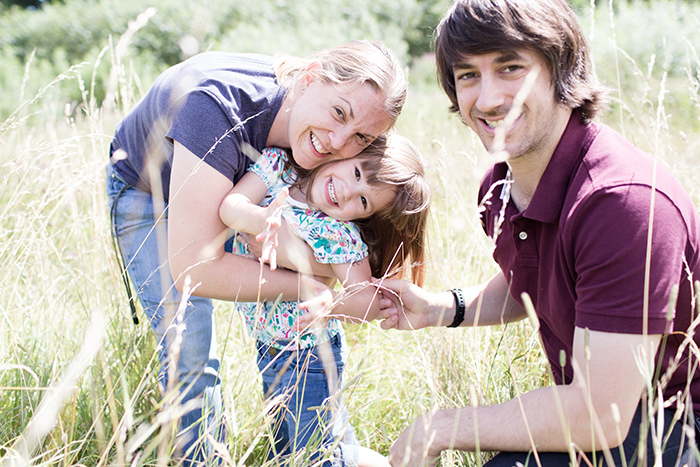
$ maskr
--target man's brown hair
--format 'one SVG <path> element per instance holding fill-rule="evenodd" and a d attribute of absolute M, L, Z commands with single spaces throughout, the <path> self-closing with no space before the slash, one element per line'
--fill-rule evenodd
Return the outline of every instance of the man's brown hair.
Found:
<path fill-rule="evenodd" d="M 593 119 L 599 111 L 607 107 L 607 90 L 599 84 L 591 63 L 588 48 L 581 27 L 573 10 L 566 0 L 456 0 L 441 21 L 436 31 L 435 45 L 438 76 L 440 83 L 452 103 L 451 111 L 459 112 L 458 108 L 453 67 L 465 55 L 477 55 L 519 49 L 526 49 L 537 52 L 543 57 L 551 75 L 557 102 L 579 110 L 584 123 Z"/>

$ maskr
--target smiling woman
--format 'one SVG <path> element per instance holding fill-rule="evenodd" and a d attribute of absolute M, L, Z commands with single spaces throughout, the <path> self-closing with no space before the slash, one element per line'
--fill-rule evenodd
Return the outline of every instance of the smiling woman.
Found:
<path fill-rule="evenodd" d="M 375 109 L 383 107 L 386 98 L 383 92 L 367 83 L 349 83 L 330 85 L 315 75 L 316 67 L 312 66 L 303 76 L 298 93 L 291 95 L 287 105 L 280 114 L 286 119 L 275 123 L 289 129 L 285 138 L 271 138 L 268 142 L 271 146 L 291 147 L 294 160 L 298 165 L 306 169 L 313 168 L 322 162 L 335 159 L 344 159 L 355 155 L 393 125 L 393 120 L 388 113 L 376 112 Z"/>
<path fill-rule="evenodd" d="M 176 388 L 183 404 L 201 397 L 205 406 L 189 411 L 181 419 L 178 440 L 179 455 L 188 463 L 215 456 L 208 439 L 225 439 L 221 418 L 220 381 L 211 299 L 242 300 L 271 299 L 281 294 L 286 299 L 298 299 L 298 275 L 292 271 L 263 269 L 263 284 L 258 284 L 259 262 L 229 253 L 224 243 L 226 227 L 219 218 L 219 207 L 224 197 L 241 178 L 257 153 L 271 143 L 291 150 L 291 164 L 310 170 L 327 161 L 354 157 L 374 138 L 392 127 L 405 101 L 406 83 L 399 61 L 383 44 L 371 41 L 357 41 L 317 54 L 307 59 L 287 58 L 276 63 L 270 56 L 209 52 L 194 57 L 165 71 L 131 113 L 118 126 L 111 144 L 108 183 L 113 229 L 127 270 L 145 314 L 164 350 L 160 356 L 163 367 L 159 379 L 164 388 Z M 174 355 L 169 342 L 174 339 L 169 330 L 183 297 L 181 292 L 194 293 L 182 310 L 185 329 L 181 346 Z M 166 372 L 166 361 L 178 354 L 177 367 Z M 279 253 L 283 262 L 287 251 L 281 248 Z M 188 290 L 187 283 L 198 284 L 194 290 Z M 317 274 L 329 273 L 319 265 Z"/>

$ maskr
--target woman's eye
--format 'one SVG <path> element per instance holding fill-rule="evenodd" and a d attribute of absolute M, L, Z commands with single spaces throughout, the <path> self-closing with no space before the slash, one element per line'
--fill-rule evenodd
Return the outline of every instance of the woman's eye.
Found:
<path fill-rule="evenodd" d="M 360 181 L 361 175 L 361 174 L 358 168 L 355 168 L 355 176 L 357 181 Z"/>
<path fill-rule="evenodd" d="M 367 199 L 363 196 L 361 196 L 361 201 L 364 209 L 367 209 L 367 204 L 368 206 Z"/>
<path fill-rule="evenodd" d="M 359 141 L 361 145 L 365 146 L 369 145 L 369 139 L 365 135 L 358 133 L 357 136 Z"/>
<path fill-rule="evenodd" d="M 345 114 L 342 108 L 338 107 L 335 107 L 335 111 L 337 116 L 342 120 L 344 121 L 345 119 Z"/>

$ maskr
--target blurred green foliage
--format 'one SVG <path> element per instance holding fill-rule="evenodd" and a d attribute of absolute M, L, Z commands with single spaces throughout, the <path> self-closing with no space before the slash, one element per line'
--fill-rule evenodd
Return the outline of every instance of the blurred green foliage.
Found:
<path fill-rule="evenodd" d="M 697 99 L 700 80 L 700 3 L 674 0 L 619 1 L 611 2 L 603 0 L 592 14 L 590 8 L 582 10 L 581 18 L 592 52 L 598 78 L 612 89 L 615 100 L 612 111 L 628 111 L 639 115 L 643 108 L 657 112 L 663 107 L 678 120 L 695 129 L 700 128 L 700 122 L 697 111 L 700 105 Z M 630 102 L 629 96 L 641 96 Z"/>
<path fill-rule="evenodd" d="M 209 49 L 272 54 L 284 53 L 302 56 L 352 39 L 369 38 L 382 40 L 395 51 L 407 66 L 418 68 L 419 80 L 435 78 L 422 67 L 424 54 L 430 52 L 434 28 L 452 0 L 293 0 L 194 0 L 190 1 L 154 0 L 56 0 L 43 2 L 40 8 L 28 9 L 15 4 L 15 0 L 0 0 L 0 88 L 4 89 L 0 103 L 0 120 L 58 76 L 74 65 L 87 88 L 93 88 L 98 106 L 104 98 L 116 43 L 135 19 L 150 7 L 156 12 L 134 36 L 122 63 L 137 80 L 134 84 L 139 92 L 165 68 L 195 53 Z M 676 0 L 627 1 L 595 0 L 593 10 L 591 0 L 572 0 L 588 36 L 600 78 L 623 96 L 623 87 L 643 86 L 644 75 L 669 76 L 669 99 L 678 101 L 679 108 L 691 110 L 693 106 L 683 89 L 674 89 L 673 78 L 699 74 L 692 66 L 697 55 L 696 44 L 700 44 L 700 7 L 699 3 Z M 84 91 L 73 84 L 52 87 L 52 92 L 61 93 L 66 102 L 80 102 Z M 685 41 L 668 41 L 670 35 L 685 37 Z"/>
<path fill-rule="evenodd" d="M 62 2 L 44 3 L 40 9 L 0 6 L 0 84 L 9 96 L 30 95 L 71 66 L 87 62 L 80 70 L 86 83 L 95 78 L 97 95 L 104 96 L 103 86 L 109 72 L 109 55 L 103 60 L 108 63 L 93 71 L 94 66 L 101 51 L 116 42 L 135 18 L 149 7 L 155 7 L 155 13 L 144 27 L 138 31 L 130 45 L 129 61 L 144 82 L 149 82 L 159 71 L 195 53 L 210 49 L 274 54 L 281 53 L 304 55 L 353 39 L 368 38 L 384 40 L 408 66 L 413 57 L 418 57 L 429 51 L 434 26 L 450 0 L 328 0 L 321 2 L 314 0 L 203 0 L 177 2 L 162 0 L 66 0 Z M 6 99 L 0 103 L 0 117 L 15 109 L 20 101 Z M 62 89 L 74 99 L 79 99 L 79 91 Z M 29 62 L 29 74 L 25 77 L 25 67 Z"/>
<path fill-rule="evenodd" d="M 17 6 L 23 8 L 31 9 L 35 9 L 40 7 L 44 4 L 49 2 L 52 0 L 0 0 L 0 6 L 7 6 L 5 7 Z M 57 2 L 63 0 L 56 0 Z"/>

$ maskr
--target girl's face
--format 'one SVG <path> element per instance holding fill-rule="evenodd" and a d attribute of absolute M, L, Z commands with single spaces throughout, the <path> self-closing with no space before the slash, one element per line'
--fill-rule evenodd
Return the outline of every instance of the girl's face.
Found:
<path fill-rule="evenodd" d="M 313 169 L 326 162 L 354 157 L 372 142 L 378 136 L 389 130 L 394 123 L 384 109 L 384 96 L 367 83 L 351 83 L 339 85 L 333 85 L 322 82 L 307 71 L 290 106 L 287 130 L 292 155 L 297 164 L 305 169 Z"/>
<path fill-rule="evenodd" d="M 311 202 L 314 206 L 333 218 L 343 221 L 349 221 L 367 218 L 389 205 L 394 201 L 396 193 L 394 187 L 389 185 L 379 186 L 371 186 L 367 184 L 361 165 L 362 159 L 354 158 L 328 164 L 320 168 L 314 179 L 309 193 Z"/>

